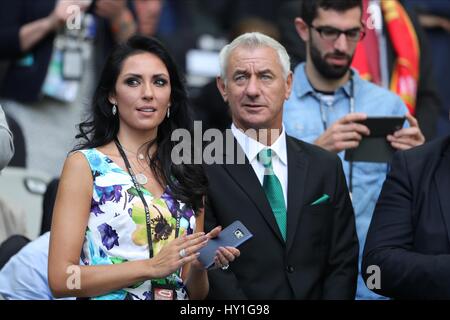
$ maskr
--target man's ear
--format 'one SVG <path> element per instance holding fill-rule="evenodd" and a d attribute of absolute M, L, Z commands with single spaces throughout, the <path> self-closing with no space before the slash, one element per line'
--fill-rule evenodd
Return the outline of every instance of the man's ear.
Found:
<path fill-rule="evenodd" d="M 295 26 L 297 33 L 304 42 L 308 42 L 309 40 L 309 27 L 306 23 L 302 18 L 297 17 L 294 21 L 295 21 Z"/>
<path fill-rule="evenodd" d="M 293 73 L 291 72 L 290 71 L 286 81 L 286 85 L 285 100 L 288 100 L 290 96 L 292 90 L 293 80 Z"/>
<path fill-rule="evenodd" d="M 223 98 L 226 103 L 228 100 L 226 89 L 226 85 L 224 80 L 219 76 L 216 79 L 216 81 L 217 87 Z"/>

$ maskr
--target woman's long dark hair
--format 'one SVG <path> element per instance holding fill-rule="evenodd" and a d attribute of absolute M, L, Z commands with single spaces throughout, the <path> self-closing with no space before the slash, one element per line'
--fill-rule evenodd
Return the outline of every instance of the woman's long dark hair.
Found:
<path fill-rule="evenodd" d="M 147 154 L 153 145 L 157 145 L 156 152 L 149 159 L 149 165 L 161 185 L 168 185 L 174 197 L 178 200 L 187 204 L 195 211 L 203 207 L 203 197 L 206 193 L 207 180 L 202 167 L 194 164 L 193 158 L 190 164 L 184 164 L 176 165 L 172 163 L 171 152 L 176 143 L 171 140 L 171 134 L 176 129 L 186 129 L 192 131 L 192 123 L 187 94 L 184 83 L 172 58 L 165 48 L 157 39 L 140 36 L 133 36 L 127 42 L 116 47 L 109 57 L 101 74 L 100 80 L 93 96 L 91 113 L 89 119 L 78 125 L 80 133 L 75 137 L 83 140 L 73 150 L 95 148 L 107 144 L 115 139 L 119 130 L 119 117 L 112 114 L 112 106 L 108 99 L 111 93 L 115 93 L 115 85 L 125 60 L 132 55 L 148 52 L 157 56 L 165 65 L 169 73 L 171 86 L 171 97 L 170 118 L 164 117 L 163 121 L 158 127 L 156 140 L 147 142 Z"/>

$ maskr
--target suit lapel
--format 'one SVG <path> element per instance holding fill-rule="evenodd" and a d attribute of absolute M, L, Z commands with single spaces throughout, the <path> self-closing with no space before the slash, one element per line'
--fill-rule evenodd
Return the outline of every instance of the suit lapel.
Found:
<path fill-rule="evenodd" d="M 288 181 L 287 228 L 287 253 L 290 249 L 292 247 L 301 213 L 301 209 L 304 204 L 304 193 L 306 182 L 308 166 L 308 162 L 302 149 L 288 136 L 286 136 L 287 153 L 288 163 Z"/>
<path fill-rule="evenodd" d="M 223 166 L 236 183 L 255 205 L 279 240 L 284 243 L 282 236 L 264 191 L 257 176 L 247 158 L 245 156 L 245 164 L 237 164 L 236 155 L 234 158 L 233 164 L 226 164 L 226 157 L 224 157 L 224 164 Z M 234 156 L 239 152 L 244 152 L 240 146 L 236 139 L 234 139 L 235 149 Z"/>
<path fill-rule="evenodd" d="M 441 209 L 447 228 L 447 232 L 450 241 L 450 199 L 449 195 L 450 185 L 450 146 L 449 146 L 443 156 L 434 176 L 435 176 L 435 182 Z"/>

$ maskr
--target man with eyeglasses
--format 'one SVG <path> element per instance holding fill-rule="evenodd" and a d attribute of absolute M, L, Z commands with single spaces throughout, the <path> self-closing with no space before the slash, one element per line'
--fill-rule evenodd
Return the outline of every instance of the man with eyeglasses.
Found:
<path fill-rule="evenodd" d="M 357 232 L 360 245 L 359 264 L 361 260 L 361 254 L 375 205 L 388 170 L 388 163 L 356 162 L 349 162 L 344 159 L 345 150 L 357 147 L 363 137 L 371 135 L 369 129 L 358 122 L 374 116 L 406 116 L 409 126 L 399 130 L 385 138 L 396 149 L 407 149 L 424 143 L 425 139 L 415 118 L 409 114 L 406 106 L 398 96 L 361 78 L 358 72 L 350 68 L 357 44 L 364 36 L 364 25 L 362 21 L 362 0 L 310 0 L 302 2 L 302 16 L 295 19 L 296 31 L 306 44 L 307 54 L 306 62 L 295 67 L 292 94 L 284 106 L 283 120 L 287 133 L 299 139 L 318 145 L 329 151 L 338 153 L 342 160 L 355 211 Z M 368 289 L 359 275 L 356 299 L 372 299 L 381 298 Z"/>

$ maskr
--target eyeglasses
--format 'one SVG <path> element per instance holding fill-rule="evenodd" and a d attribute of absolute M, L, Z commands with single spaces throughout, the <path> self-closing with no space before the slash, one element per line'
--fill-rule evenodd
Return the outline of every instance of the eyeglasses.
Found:
<path fill-rule="evenodd" d="M 346 38 L 348 41 L 357 42 L 363 39 L 365 35 L 365 34 L 364 30 L 360 28 L 356 28 L 347 30 L 341 30 L 336 28 L 330 27 L 315 27 L 311 25 L 310 26 L 311 28 L 316 30 L 319 34 L 321 38 L 327 41 L 335 41 L 339 38 L 341 34 L 345 34 Z"/>

